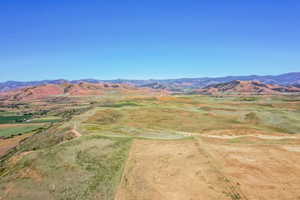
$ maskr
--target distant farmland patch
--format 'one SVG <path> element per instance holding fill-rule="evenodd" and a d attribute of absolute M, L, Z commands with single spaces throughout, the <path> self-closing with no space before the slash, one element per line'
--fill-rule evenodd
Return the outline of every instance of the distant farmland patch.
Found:
<path fill-rule="evenodd" d="M 6 127 L 0 128 L 0 137 L 8 138 L 16 135 L 20 135 L 26 133 L 31 132 L 43 127 L 42 125 L 26 125 L 22 126 L 16 126 Z"/>
<path fill-rule="evenodd" d="M 49 122 L 53 123 L 58 122 L 62 120 L 60 117 L 50 116 L 48 117 L 39 118 L 35 118 L 27 121 L 30 123 L 45 123 Z"/>
<path fill-rule="evenodd" d="M 21 116 L 0 116 L 0 124 L 15 123 L 23 122 L 31 118 L 31 115 L 23 115 Z"/>

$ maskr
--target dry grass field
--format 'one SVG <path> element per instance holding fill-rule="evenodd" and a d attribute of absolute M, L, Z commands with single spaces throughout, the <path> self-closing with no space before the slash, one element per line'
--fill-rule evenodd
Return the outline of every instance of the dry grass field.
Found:
<path fill-rule="evenodd" d="M 208 139 L 201 142 L 214 158 L 220 169 L 225 176 L 235 184 L 239 186 L 244 195 L 248 199 L 270 199 L 279 200 L 283 199 L 290 200 L 295 199 L 300 199 L 300 137 L 293 139 L 287 139 L 284 135 L 280 139 L 276 138 L 262 139 L 251 137 L 229 141 L 233 139 Z"/>
<path fill-rule="evenodd" d="M 136 140 L 132 146 L 129 158 L 123 178 L 115 200 L 126 200 L 175 199 L 210 199 L 214 200 L 223 199 L 274 199 L 278 200 L 285 199 L 300 199 L 300 181 L 299 177 L 300 173 L 300 138 L 286 140 L 283 135 L 282 139 L 264 139 L 248 138 L 243 140 L 243 142 L 233 142 L 227 139 L 213 139 L 200 136 L 194 139 L 171 141 L 145 140 Z"/>

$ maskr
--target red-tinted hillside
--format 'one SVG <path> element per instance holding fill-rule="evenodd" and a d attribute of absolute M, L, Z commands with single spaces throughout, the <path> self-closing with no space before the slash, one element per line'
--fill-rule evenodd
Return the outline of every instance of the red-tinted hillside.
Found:
<path fill-rule="evenodd" d="M 102 95 L 108 92 L 117 92 L 123 94 L 133 94 L 138 93 L 140 94 L 154 92 L 154 90 L 150 89 L 141 88 L 137 88 L 131 85 L 125 84 L 119 84 L 97 83 L 90 83 L 83 82 L 76 84 L 66 83 L 60 84 L 54 85 L 56 84 L 50 84 L 38 86 L 29 87 L 8 92 L 0 94 L 2 99 L 9 100 L 27 100 L 47 98 L 48 97 L 61 95 L 72 96 L 81 96 L 98 95 Z"/>
<path fill-rule="evenodd" d="M 269 84 L 265 84 L 261 82 L 257 81 L 243 81 L 235 80 L 237 81 L 232 81 L 227 83 L 217 84 L 212 85 L 205 87 L 201 89 L 195 91 L 206 94 L 226 93 L 233 94 L 245 93 L 254 94 L 278 94 L 283 93 L 300 92 L 300 88 L 298 88 L 290 86 L 284 86 Z"/>

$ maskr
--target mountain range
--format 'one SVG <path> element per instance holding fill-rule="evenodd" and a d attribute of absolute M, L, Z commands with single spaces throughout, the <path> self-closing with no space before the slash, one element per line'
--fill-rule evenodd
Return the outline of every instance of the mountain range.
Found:
<path fill-rule="evenodd" d="M 9 91 L 21 88 L 32 86 L 44 85 L 49 84 L 61 84 L 66 83 L 77 84 L 81 82 L 94 83 L 99 83 L 122 84 L 130 84 L 139 87 L 143 87 L 157 89 L 166 89 L 172 91 L 183 91 L 188 90 L 201 89 L 210 85 L 216 84 L 225 83 L 237 80 L 246 81 L 259 81 L 265 84 L 272 84 L 286 86 L 300 86 L 300 72 L 294 72 L 278 75 L 272 75 L 260 76 L 256 75 L 242 76 L 211 77 L 193 78 L 166 79 L 133 80 L 122 79 L 110 80 L 85 79 L 77 80 L 71 80 L 71 81 L 63 79 L 54 80 L 32 81 L 27 82 L 13 81 L 9 81 L 0 83 L 0 92 Z"/>

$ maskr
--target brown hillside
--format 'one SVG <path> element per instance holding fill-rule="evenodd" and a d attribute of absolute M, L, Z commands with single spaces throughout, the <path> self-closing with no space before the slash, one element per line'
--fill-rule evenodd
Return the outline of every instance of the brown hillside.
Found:
<path fill-rule="evenodd" d="M 50 84 L 38 86 L 29 87 L 8 92 L 0 93 L 1 99 L 8 100 L 15 100 L 19 101 L 22 100 L 26 100 L 41 99 L 53 96 L 61 95 L 74 96 L 102 95 L 108 92 L 114 91 L 123 94 L 137 94 L 135 93 L 141 94 L 145 93 L 146 94 L 151 92 L 155 92 L 154 90 L 150 89 L 141 88 L 137 88 L 131 85 L 125 84 L 120 84 L 98 83 L 90 83 L 83 82 L 76 84 L 67 83 L 59 84 Z"/>
<path fill-rule="evenodd" d="M 258 81 L 244 81 L 236 80 L 230 82 L 218 84 L 211 85 L 203 88 L 199 90 L 197 90 L 197 92 L 207 94 L 225 93 L 232 94 L 246 93 L 251 94 L 278 94 L 283 93 L 300 92 L 300 88 L 298 88 L 290 86 L 283 86 L 270 84 L 266 84 Z"/>

